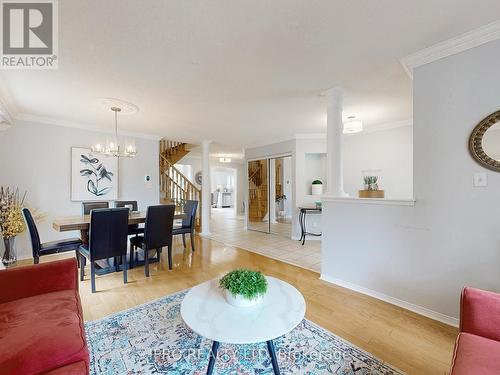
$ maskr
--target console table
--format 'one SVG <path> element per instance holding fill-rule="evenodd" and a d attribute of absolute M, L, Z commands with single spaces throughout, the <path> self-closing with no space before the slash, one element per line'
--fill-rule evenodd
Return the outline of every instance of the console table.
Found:
<path fill-rule="evenodd" d="M 322 210 L 322 208 L 312 207 L 299 207 L 299 222 L 301 230 L 301 236 L 299 241 L 301 241 L 303 246 L 304 245 L 306 237 L 306 235 L 319 236 L 323 235 L 320 233 L 315 233 L 307 232 L 306 223 L 306 216 L 309 214 L 321 214 Z"/>

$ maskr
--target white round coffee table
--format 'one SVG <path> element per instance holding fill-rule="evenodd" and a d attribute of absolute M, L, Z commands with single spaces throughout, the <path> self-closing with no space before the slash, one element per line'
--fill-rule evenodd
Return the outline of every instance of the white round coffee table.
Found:
<path fill-rule="evenodd" d="M 288 283 L 272 277 L 266 277 L 268 284 L 268 290 L 262 301 L 251 307 L 234 307 L 226 302 L 223 292 L 219 287 L 217 278 L 194 287 L 187 293 L 181 305 L 181 316 L 186 325 L 198 334 L 213 341 L 212 351 L 208 365 L 207 374 L 212 374 L 218 350 L 220 343 L 239 344 L 250 344 L 266 342 L 271 357 L 274 373 L 279 374 L 279 369 L 274 348 L 273 340 L 293 330 L 304 318 L 306 307 L 304 298 L 299 291 Z"/>

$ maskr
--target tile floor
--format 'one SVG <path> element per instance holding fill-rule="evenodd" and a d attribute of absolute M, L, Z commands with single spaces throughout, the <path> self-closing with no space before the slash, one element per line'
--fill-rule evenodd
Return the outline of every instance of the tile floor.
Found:
<path fill-rule="evenodd" d="M 250 251 L 291 264 L 317 272 L 321 272 L 321 241 L 317 240 L 306 240 L 304 247 L 297 241 L 286 237 L 273 234 L 268 234 L 244 229 L 243 217 L 235 217 L 232 209 L 212 209 L 211 231 L 212 233 L 209 238 L 227 245 L 235 246 Z"/>
<path fill-rule="evenodd" d="M 282 223 L 278 222 L 276 223 L 271 223 L 270 228 L 271 233 L 279 236 L 287 238 L 291 238 L 292 234 L 292 223 Z M 269 222 L 251 222 L 248 224 L 248 228 L 255 231 L 265 232 L 269 230 Z"/>

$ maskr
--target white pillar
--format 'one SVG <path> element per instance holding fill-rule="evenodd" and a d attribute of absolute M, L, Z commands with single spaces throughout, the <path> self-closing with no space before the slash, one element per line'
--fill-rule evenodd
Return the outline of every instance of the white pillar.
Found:
<path fill-rule="evenodd" d="M 340 87 L 335 87 L 325 92 L 327 100 L 327 186 L 328 194 L 339 197 L 347 196 L 343 189 L 342 147 L 343 125 L 342 119 L 343 105 L 343 89 Z"/>
<path fill-rule="evenodd" d="M 210 235 L 210 226 L 211 194 L 211 188 L 210 165 L 210 145 L 211 141 L 207 140 L 203 140 L 201 146 L 202 144 L 202 208 L 202 230 L 201 235 L 206 236 Z"/>

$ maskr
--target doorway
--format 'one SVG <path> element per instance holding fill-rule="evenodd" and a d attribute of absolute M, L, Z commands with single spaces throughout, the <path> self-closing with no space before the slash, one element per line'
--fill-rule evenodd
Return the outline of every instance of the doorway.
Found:
<path fill-rule="evenodd" d="M 225 211 L 233 216 L 236 216 L 237 206 L 237 188 L 236 184 L 237 176 L 237 171 L 235 168 L 221 167 L 215 167 L 211 169 L 211 201 L 212 209 L 218 209 Z"/>

